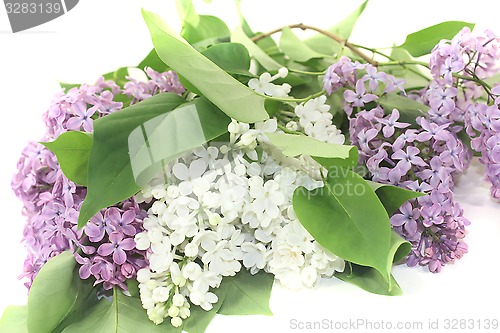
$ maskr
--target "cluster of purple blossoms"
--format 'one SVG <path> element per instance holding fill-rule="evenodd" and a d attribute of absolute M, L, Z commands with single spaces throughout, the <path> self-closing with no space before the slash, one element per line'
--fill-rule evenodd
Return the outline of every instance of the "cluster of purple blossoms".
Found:
<path fill-rule="evenodd" d="M 138 269 L 146 267 L 145 255 L 143 251 L 136 250 L 134 238 L 136 234 L 143 231 L 142 222 L 147 215 L 145 210 L 141 209 L 132 199 L 122 202 L 121 209 L 115 206 L 102 210 L 93 217 L 83 229 L 84 233 L 82 243 L 92 245 L 82 248 L 83 256 L 75 252 L 76 261 L 81 265 L 79 272 L 82 279 L 86 279 L 93 275 L 96 284 L 102 282 L 105 290 L 111 289 L 116 284 L 123 289 L 127 288 L 125 283 L 127 279 L 135 278 Z"/>
<path fill-rule="evenodd" d="M 451 41 L 443 40 L 435 47 L 431 55 L 430 66 L 433 80 L 422 99 L 432 107 L 429 113 L 430 119 L 439 124 L 451 124 L 465 127 L 467 133 L 472 139 L 470 147 L 481 154 L 480 160 L 486 167 L 486 178 L 492 184 L 491 195 L 495 198 L 500 198 L 500 155 L 498 146 L 500 142 L 500 114 L 498 97 L 500 93 L 500 87 L 492 88 L 483 80 L 499 72 L 497 62 L 500 57 L 500 38 L 496 36 L 490 31 L 482 33 L 472 33 L 469 28 L 463 28 Z M 485 91 L 488 98 L 486 102 L 478 100 L 484 95 Z"/>
<path fill-rule="evenodd" d="M 429 117 L 421 117 L 417 119 L 418 128 L 411 128 L 410 124 L 398 121 L 401 116 L 396 108 L 386 115 L 383 108 L 378 104 L 379 97 L 384 94 L 402 90 L 402 82 L 385 73 L 379 72 L 370 65 L 361 65 L 343 59 L 330 68 L 346 68 L 345 79 L 335 80 L 325 79 L 325 88 L 335 86 L 339 82 L 344 82 L 344 107 L 350 122 L 350 142 L 359 148 L 360 162 L 366 165 L 374 181 L 403 187 L 408 189 L 425 193 L 426 195 L 406 203 L 390 218 L 394 229 L 412 244 L 412 250 L 407 260 L 408 266 L 425 265 L 433 272 L 439 272 L 443 264 L 452 262 L 467 252 L 467 247 L 463 240 L 465 233 L 465 226 L 470 223 L 463 215 L 463 211 L 459 204 L 454 202 L 453 189 L 453 176 L 464 171 L 468 166 L 472 156 L 471 152 L 456 135 L 458 128 L 445 124 L 438 124 Z"/>
<path fill-rule="evenodd" d="M 146 215 L 146 211 L 137 205 L 132 198 L 102 211 L 92 218 L 87 227 L 78 230 L 77 223 L 79 211 L 86 194 L 86 189 L 65 178 L 54 154 L 40 143 L 30 142 L 23 151 L 18 164 L 18 171 L 12 180 L 12 187 L 16 195 L 23 203 L 23 213 L 27 218 L 27 223 L 24 229 L 24 243 L 28 253 L 21 278 L 27 277 L 25 285 L 29 288 L 40 269 L 49 259 L 68 249 L 73 251 L 77 260 L 81 264 L 80 275 L 84 280 L 91 275 L 108 290 L 115 284 L 126 289 L 125 279 L 135 277 L 136 271 L 146 265 L 144 254 L 135 249 L 134 236 L 143 230 L 141 221 Z M 51 141 L 57 138 L 60 134 L 70 130 L 93 131 L 93 120 L 119 110 L 123 107 L 123 103 L 115 100 L 120 93 L 133 97 L 131 104 L 152 96 L 158 93 L 170 91 L 180 94 L 184 91 L 174 72 L 158 73 L 147 67 L 146 72 L 151 79 L 146 82 L 141 82 L 131 79 L 124 91 L 114 81 L 106 81 L 101 77 L 95 85 L 84 85 L 72 88 L 66 93 L 62 91 L 56 95 L 44 116 L 46 132 L 41 141 Z M 140 86 L 144 95 L 134 95 L 131 90 L 135 86 Z"/>

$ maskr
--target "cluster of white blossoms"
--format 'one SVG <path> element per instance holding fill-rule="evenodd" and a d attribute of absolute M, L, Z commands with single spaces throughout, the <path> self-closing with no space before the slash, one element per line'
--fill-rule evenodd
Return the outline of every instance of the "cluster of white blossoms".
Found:
<path fill-rule="evenodd" d="M 320 246 L 299 222 L 293 210 L 292 199 L 294 191 L 301 186 L 310 191 L 323 186 L 320 165 L 307 156 L 293 158 L 283 155 L 281 150 L 271 144 L 265 133 L 279 132 L 276 119 L 269 120 L 251 125 L 232 121 L 227 128 L 231 138 L 225 143 L 211 143 L 193 150 L 165 167 L 164 175 L 154 180 L 138 194 L 138 199 L 152 203 L 144 223 L 144 232 L 137 234 L 135 238 L 137 249 L 146 251 L 150 266 L 139 271 L 137 276 L 142 303 L 152 321 L 160 325 L 168 316 L 173 326 L 179 327 L 190 314 L 191 305 L 199 306 L 208 312 L 219 299 L 211 290 L 219 287 L 223 277 L 233 276 L 244 268 L 254 275 L 261 270 L 272 274 L 286 287 L 293 289 L 314 286 L 321 277 L 331 277 L 335 271 L 344 271 L 344 261 Z M 267 86 L 271 95 L 279 88 Z M 314 101 L 315 105 L 322 110 L 319 101 Z M 278 75 L 287 76 L 283 70 Z"/>
<path fill-rule="evenodd" d="M 275 97 L 287 97 L 291 90 L 291 86 L 286 83 L 279 85 L 272 83 L 275 80 L 279 78 L 285 78 L 288 74 L 288 69 L 284 67 L 280 68 L 277 74 L 273 76 L 270 75 L 270 73 L 265 72 L 260 75 L 258 79 L 257 78 L 253 78 L 248 82 L 248 86 L 255 91 L 262 94 Z"/>
<path fill-rule="evenodd" d="M 345 138 L 339 129 L 332 123 L 333 115 L 329 112 L 330 108 L 330 105 L 326 104 L 326 95 L 321 96 L 310 100 L 304 104 L 300 104 L 295 107 L 295 114 L 299 117 L 299 122 L 293 121 L 288 122 L 285 126 L 289 129 L 302 132 L 309 136 L 314 138 L 320 141 L 335 144 L 344 144 Z"/>

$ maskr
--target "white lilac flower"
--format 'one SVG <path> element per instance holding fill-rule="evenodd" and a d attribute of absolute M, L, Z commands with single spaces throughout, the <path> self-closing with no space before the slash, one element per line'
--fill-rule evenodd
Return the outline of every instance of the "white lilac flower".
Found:
<path fill-rule="evenodd" d="M 233 276 L 244 268 L 255 274 L 261 270 L 274 274 L 275 278 L 288 288 L 294 289 L 313 286 L 321 277 L 330 276 L 336 271 L 343 270 L 344 261 L 319 246 L 299 222 L 293 210 L 292 203 L 293 192 L 300 185 L 312 190 L 323 186 L 320 175 L 321 167 L 307 155 L 296 158 L 288 157 L 270 143 L 265 133 L 277 132 L 277 124 L 274 119 L 252 125 L 244 124 L 233 120 L 229 125 L 230 142 L 225 144 L 212 144 L 194 149 L 166 166 L 161 175 L 142 191 L 142 197 L 150 203 L 149 215 L 144 220 L 144 231 L 135 236 L 137 248 L 145 251 L 150 266 L 138 272 L 139 289 L 142 303 L 152 321 L 158 324 L 168 317 L 172 324 L 179 327 L 191 313 L 190 304 L 209 310 L 218 299 L 210 288 L 218 288 L 224 276 Z M 331 118 L 323 99 L 319 98 L 304 106 L 318 111 L 317 117 L 310 120 L 320 124 Z M 340 144 L 344 140 L 330 122 L 326 131 L 336 139 Z M 161 185 L 159 180 L 166 177 L 168 184 Z M 257 155 L 256 146 L 261 150 Z"/>
<path fill-rule="evenodd" d="M 333 115 L 330 111 L 330 105 L 326 104 L 326 97 L 324 95 L 308 101 L 295 107 L 295 114 L 297 115 L 299 122 L 293 121 L 293 120 L 286 124 L 286 127 L 290 129 L 302 131 L 309 136 L 314 138 L 317 140 L 334 144 L 343 144 L 345 141 L 345 137 L 337 127 L 332 123 Z"/>

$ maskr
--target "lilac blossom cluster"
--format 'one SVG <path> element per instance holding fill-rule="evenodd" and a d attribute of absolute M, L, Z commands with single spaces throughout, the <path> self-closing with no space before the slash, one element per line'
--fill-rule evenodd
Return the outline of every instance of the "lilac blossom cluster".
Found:
<path fill-rule="evenodd" d="M 486 167 L 486 178 L 492 184 L 491 195 L 495 198 L 500 198 L 500 132 L 500 112 L 498 108 L 500 89 L 496 87 L 492 88 L 483 80 L 499 72 L 497 62 L 500 57 L 500 38 L 490 31 L 482 33 L 471 32 L 469 28 L 464 28 L 451 40 L 443 40 L 434 49 L 431 55 L 430 66 L 433 79 L 423 98 L 431 107 L 429 114 L 430 119 L 439 124 L 451 124 L 465 127 L 467 134 L 472 138 L 470 147 L 481 154 L 480 160 Z M 478 99 L 483 96 L 484 92 L 487 96 L 487 102 Z"/>
<path fill-rule="evenodd" d="M 86 189 L 76 184 L 65 177 L 54 154 L 39 143 L 31 142 L 23 151 L 17 166 L 19 170 L 12 180 L 12 188 L 23 204 L 23 213 L 27 218 L 23 240 L 28 253 L 21 278 L 27 278 L 25 285 L 29 288 L 40 269 L 49 259 L 68 249 L 73 251 L 77 260 L 81 265 L 80 275 L 84 280 L 93 274 L 98 284 L 102 282 L 105 290 L 117 285 L 125 289 L 124 279 L 135 277 L 137 270 L 145 266 L 144 253 L 135 250 L 134 236 L 143 230 L 142 219 L 146 216 L 146 212 L 136 204 L 132 198 L 116 206 L 104 210 L 94 216 L 86 228 L 78 229 L 77 220 L 80 207 L 86 195 Z M 44 116 L 46 131 L 41 141 L 51 141 L 57 138 L 60 134 L 70 130 L 93 131 L 93 120 L 122 109 L 123 103 L 116 100 L 120 94 L 132 97 L 131 104 L 152 96 L 157 93 L 171 91 L 180 94 L 185 92 L 174 72 L 159 73 L 147 67 L 146 72 L 150 78 L 146 83 L 129 77 L 123 91 L 114 81 L 107 81 L 101 77 L 95 85 L 83 85 L 69 89 L 65 94 L 62 90 L 55 96 Z"/>
<path fill-rule="evenodd" d="M 398 121 L 400 117 L 399 110 L 393 109 L 387 116 L 377 100 L 384 94 L 402 90 L 400 81 L 385 73 L 379 72 L 372 65 L 363 65 L 344 58 L 329 68 L 330 75 L 324 78 L 325 89 L 332 91 L 341 87 L 346 88 L 344 92 L 344 107 L 350 122 L 350 141 L 360 149 L 360 163 L 366 164 L 373 181 L 400 186 L 408 189 L 425 193 L 426 195 L 406 203 L 391 218 L 392 227 L 413 245 L 407 261 L 408 266 L 427 265 L 430 271 L 439 272 L 445 263 L 453 262 L 467 252 L 467 247 L 463 240 L 465 233 L 465 226 L 470 223 L 463 215 L 463 210 L 453 197 L 453 176 L 465 170 L 468 166 L 472 155 L 470 151 L 456 135 L 457 128 L 448 123 L 444 124 L 436 123 L 431 116 L 417 118 L 417 128 L 411 128 L 411 124 Z"/>

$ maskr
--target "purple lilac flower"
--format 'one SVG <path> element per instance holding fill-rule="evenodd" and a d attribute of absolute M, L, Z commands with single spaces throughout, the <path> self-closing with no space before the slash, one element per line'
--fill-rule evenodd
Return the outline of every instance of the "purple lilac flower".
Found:
<path fill-rule="evenodd" d="M 403 129 L 409 127 L 410 125 L 409 123 L 405 123 L 397 122 L 400 116 L 399 112 L 397 109 L 393 109 L 393 112 L 387 117 L 383 119 L 381 119 L 381 122 L 385 125 L 382 130 L 385 137 L 387 138 L 393 135 L 395 131 L 395 128 L 398 128 Z"/>
<path fill-rule="evenodd" d="M 344 107 L 349 119 L 351 143 L 360 147 L 360 163 L 365 163 L 372 176 L 374 181 L 400 186 L 427 194 L 406 203 L 391 218 L 392 227 L 412 244 L 412 251 L 407 260 L 408 265 L 426 265 L 432 273 L 440 271 L 444 265 L 462 257 L 468 248 L 462 240 L 465 235 L 465 226 L 470 223 L 463 216 L 463 211 L 458 203 L 453 202 L 453 176 L 466 169 L 472 156 L 470 151 L 457 136 L 457 129 L 446 117 L 452 114 L 451 105 L 456 107 L 462 105 L 456 100 L 450 101 L 455 90 L 446 90 L 438 83 L 432 84 L 429 88 L 441 93 L 438 100 L 432 103 L 438 108 L 433 116 L 432 107 L 427 117 L 418 118 L 417 123 L 420 127 L 411 129 L 397 123 L 399 111 L 394 109 L 389 115 L 385 115 L 381 105 L 366 111 L 364 103 L 359 103 L 358 108 L 353 108 L 354 96 L 362 95 L 363 90 L 355 72 L 343 73 L 336 70 L 340 82 L 346 90 Z M 380 93 L 392 92 L 396 90 L 396 80 L 389 76 L 389 81 Z M 419 95 L 410 91 L 411 96 L 429 105 L 425 89 Z M 331 68 L 347 67 L 345 58 L 341 64 L 334 64 Z M 444 114 L 443 121 L 439 121 L 434 115 L 439 113 Z M 366 74 L 363 80 L 369 82 L 371 74 Z"/>
<path fill-rule="evenodd" d="M 346 90 L 344 93 L 344 98 L 346 102 L 352 103 L 353 106 L 360 107 L 364 106 L 364 105 L 377 99 L 378 97 L 375 95 L 366 93 L 365 85 L 363 80 L 357 80 L 355 92 L 351 90 Z"/>
<path fill-rule="evenodd" d="M 127 259 L 127 255 L 125 251 L 131 250 L 135 248 L 135 241 L 131 238 L 124 238 L 124 235 L 119 232 L 113 232 L 109 237 L 109 243 L 104 243 L 99 246 L 97 253 L 102 256 L 108 256 L 112 255 L 113 260 L 115 264 L 120 265 L 124 264 Z"/>
<path fill-rule="evenodd" d="M 86 194 L 86 189 L 68 180 L 63 174 L 54 154 L 39 143 L 29 143 L 23 151 L 17 166 L 19 170 L 12 180 L 12 187 L 17 197 L 23 202 L 27 223 L 24 230 L 24 244 L 28 252 L 21 278 L 27 278 L 25 285 L 29 288 L 41 267 L 51 258 L 68 249 L 74 251 L 77 262 L 81 265 L 80 275 L 83 280 L 92 276 L 107 290 L 116 285 L 126 289 L 125 281 L 129 278 L 133 278 L 138 270 L 146 265 L 144 253 L 129 248 L 136 233 L 142 231 L 142 220 L 147 213 L 131 199 L 101 212 L 95 215 L 84 229 L 77 229 L 77 218 L 80 207 Z M 91 131 L 93 127 L 93 120 L 119 110 L 123 107 L 123 103 L 115 100 L 116 95 L 125 93 L 114 81 L 107 81 L 101 77 L 94 86 L 84 85 L 70 89 L 65 93 L 61 90 L 54 97 L 44 117 L 47 130 L 41 141 L 48 141 L 56 139 L 58 135 L 69 130 Z M 185 91 L 174 72 L 158 73 L 148 68 L 147 73 L 151 79 L 147 82 L 134 82 L 130 84 L 144 85 L 149 97 L 156 93 L 170 91 L 179 94 Z M 101 245 L 117 242 L 116 236 L 109 238 L 114 232 L 124 236 L 118 245 L 119 250 L 114 251 L 118 260 L 113 261 L 113 254 L 101 255 L 97 252 Z M 123 251 L 127 257 L 123 263 Z M 140 101 L 136 98 L 134 102 Z"/>

